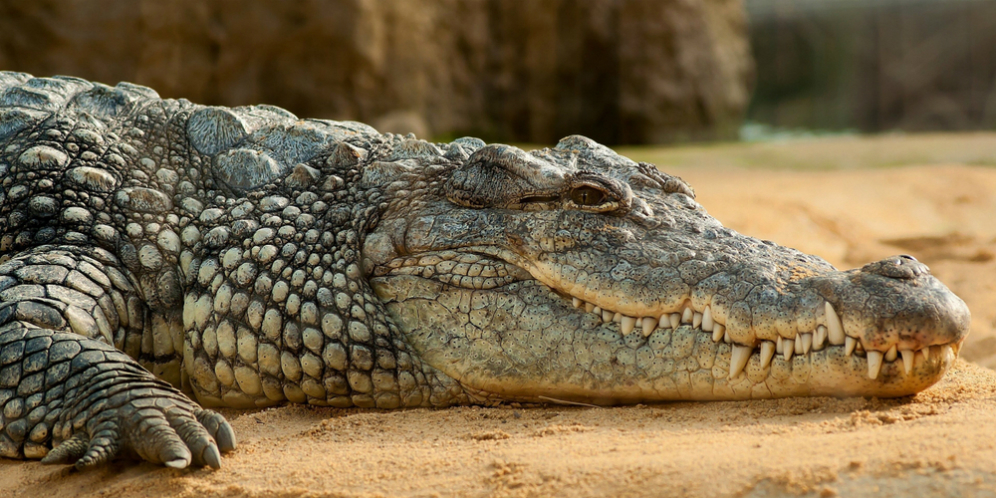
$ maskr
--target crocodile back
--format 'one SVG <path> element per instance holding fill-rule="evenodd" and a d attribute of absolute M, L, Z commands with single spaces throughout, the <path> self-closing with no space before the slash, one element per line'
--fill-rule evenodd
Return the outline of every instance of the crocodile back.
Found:
<path fill-rule="evenodd" d="M 157 93 L 145 87 L 124 83 L 114 87 L 70 77 L 35 78 L 23 73 L 0 72 L 0 185 L 0 251 L 7 252 L 47 243 L 67 243 L 82 242 L 90 236 L 94 213 L 102 212 L 129 168 L 126 150 L 130 147 L 121 139 L 120 130 L 137 108 L 161 102 Z"/>

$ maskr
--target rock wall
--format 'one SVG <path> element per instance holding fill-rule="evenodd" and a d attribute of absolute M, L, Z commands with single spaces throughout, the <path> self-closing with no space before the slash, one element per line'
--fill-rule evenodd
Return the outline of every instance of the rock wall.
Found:
<path fill-rule="evenodd" d="M 746 36 L 746 22 L 741 0 L 301 0 L 292 2 L 276 0 L 0 0 L 0 69 L 24 71 L 37 75 L 70 74 L 113 84 L 122 79 L 154 87 L 165 97 L 182 97 L 199 103 L 229 105 L 267 103 L 284 107 L 300 116 L 362 120 L 386 130 L 439 138 L 471 134 L 494 140 L 547 143 L 576 132 L 606 143 L 645 143 L 733 136 L 748 102 L 752 66 Z"/>

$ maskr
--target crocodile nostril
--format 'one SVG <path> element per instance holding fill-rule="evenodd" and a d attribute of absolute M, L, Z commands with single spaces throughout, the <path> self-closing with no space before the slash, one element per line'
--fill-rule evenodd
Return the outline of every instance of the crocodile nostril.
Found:
<path fill-rule="evenodd" d="M 867 264 L 860 270 L 867 273 L 872 273 L 891 278 L 902 279 L 913 279 L 925 275 L 929 275 L 930 272 L 928 267 L 911 256 L 907 255 L 900 255 L 876 262 Z"/>

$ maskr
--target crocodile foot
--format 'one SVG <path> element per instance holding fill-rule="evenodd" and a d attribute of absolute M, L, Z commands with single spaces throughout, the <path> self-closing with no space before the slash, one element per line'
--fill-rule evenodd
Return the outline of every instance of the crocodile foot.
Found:
<path fill-rule="evenodd" d="M 85 411 L 90 416 L 72 436 L 54 448 L 41 462 L 47 464 L 72 464 L 80 470 L 106 463 L 117 457 L 139 459 L 176 468 L 185 468 L 190 465 L 220 468 L 222 453 L 232 451 L 236 445 L 234 431 L 222 415 L 201 408 L 173 388 L 148 379 L 136 379 L 118 387 L 124 387 L 119 392 L 97 403 Z"/>

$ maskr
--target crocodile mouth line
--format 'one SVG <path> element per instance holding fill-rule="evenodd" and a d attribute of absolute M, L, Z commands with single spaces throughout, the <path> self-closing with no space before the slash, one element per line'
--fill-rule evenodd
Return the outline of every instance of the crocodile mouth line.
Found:
<path fill-rule="evenodd" d="M 912 373 L 918 357 L 925 361 L 932 357 L 943 358 L 950 354 L 957 354 L 961 342 L 929 345 L 916 349 L 901 349 L 895 344 L 885 351 L 867 347 L 860 338 L 848 335 L 838 313 L 830 302 L 824 301 L 823 314 L 817 314 L 817 326 L 812 330 L 796 333 L 794 337 L 779 337 L 774 340 L 759 339 L 752 345 L 741 344 L 732 338 L 722 320 L 714 315 L 711 304 L 697 309 L 688 298 L 678 308 L 671 311 L 651 311 L 641 316 L 631 316 L 572 295 L 543 276 L 547 273 L 512 251 L 491 247 L 466 247 L 397 258 L 374 269 L 374 276 L 407 275 L 436 280 L 448 285 L 471 290 L 492 290 L 527 278 L 548 288 L 563 299 L 569 300 L 574 308 L 595 315 L 602 325 L 616 323 L 622 338 L 638 331 L 646 339 L 658 330 L 675 330 L 684 326 L 709 335 L 713 343 L 728 343 L 731 348 L 729 377 L 734 379 L 744 370 L 753 355 L 757 355 L 762 368 L 769 368 L 777 354 L 787 363 L 794 357 L 833 348 L 842 348 L 844 355 L 864 358 L 867 363 L 867 377 L 872 380 L 877 379 L 884 365 L 899 362 L 907 375 Z"/>
<path fill-rule="evenodd" d="M 774 357 L 779 354 L 787 363 L 796 355 L 805 355 L 832 347 L 842 347 L 846 356 L 858 356 L 866 359 L 868 368 L 868 379 L 876 380 L 884 364 L 900 361 L 907 376 L 912 373 L 917 355 L 927 360 L 932 356 L 943 357 L 950 354 L 957 354 L 960 343 L 950 343 L 923 347 L 918 349 L 900 349 L 894 344 L 886 351 L 865 348 L 860 339 L 846 335 L 838 314 L 829 302 L 825 302 L 825 322 L 809 332 L 799 333 L 793 338 L 780 337 L 774 341 L 759 340 L 755 346 L 744 345 L 732 340 L 724 324 L 712 316 L 710 305 L 698 312 L 688 300 L 677 311 L 656 316 L 632 317 L 601 307 L 571 295 L 573 307 L 595 315 L 603 324 L 616 323 L 623 338 L 638 330 L 645 339 L 658 330 L 676 330 L 680 327 L 687 326 L 710 335 L 713 342 L 730 344 L 732 351 L 730 365 L 730 378 L 735 378 L 742 372 L 753 355 L 758 355 L 761 368 L 769 367 Z"/>

